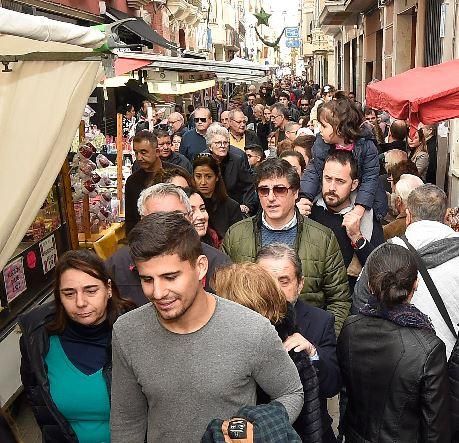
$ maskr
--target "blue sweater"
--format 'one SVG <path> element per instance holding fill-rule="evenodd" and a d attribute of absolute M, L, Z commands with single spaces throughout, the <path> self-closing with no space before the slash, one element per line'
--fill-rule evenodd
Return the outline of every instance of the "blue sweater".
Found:
<path fill-rule="evenodd" d="M 180 154 L 184 155 L 191 162 L 193 162 L 195 156 L 200 153 L 204 151 L 207 147 L 205 138 L 201 135 L 197 133 L 196 129 L 191 129 L 183 135 L 180 146 L 179 150 Z"/>
<path fill-rule="evenodd" d="M 286 230 L 272 230 L 268 228 L 262 223 L 261 228 L 261 234 L 262 246 L 266 246 L 275 243 L 282 243 L 286 244 L 291 247 L 293 247 L 297 233 L 297 224 Z"/>

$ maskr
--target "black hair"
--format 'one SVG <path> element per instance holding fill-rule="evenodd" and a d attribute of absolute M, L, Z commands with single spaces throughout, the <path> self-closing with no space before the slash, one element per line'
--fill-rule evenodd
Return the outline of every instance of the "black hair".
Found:
<path fill-rule="evenodd" d="M 369 257 L 366 264 L 370 291 L 378 300 L 383 307 L 390 309 L 407 301 L 409 295 L 413 290 L 418 274 L 418 270 L 415 259 L 410 251 L 403 247 L 392 243 L 385 243 L 373 251 Z"/>
<path fill-rule="evenodd" d="M 289 102 L 290 100 L 290 96 L 287 92 L 283 91 L 279 94 L 278 98 L 283 97 L 287 99 Z"/>
<path fill-rule="evenodd" d="M 364 110 L 364 114 L 365 116 L 369 115 L 373 113 L 374 113 L 376 117 L 377 115 L 377 111 L 374 109 L 369 107 L 365 107 Z"/>
<path fill-rule="evenodd" d="M 128 237 L 131 255 L 134 261 L 138 261 L 143 262 L 160 256 L 177 254 L 182 261 L 188 261 L 194 266 L 198 257 L 203 254 L 200 238 L 192 224 L 185 218 L 184 214 L 178 211 L 168 212 L 169 213 L 162 212 L 154 213 L 143 217 L 131 231 Z"/>
<path fill-rule="evenodd" d="M 295 191 L 300 188 L 300 178 L 295 168 L 289 163 L 285 160 L 280 158 L 269 158 L 260 164 L 255 170 L 255 182 L 257 187 L 262 180 L 274 178 L 281 178 L 285 177 L 290 187 Z"/>
<path fill-rule="evenodd" d="M 302 154 L 296 151 L 292 150 L 284 150 L 286 151 L 282 151 L 278 158 L 284 158 L 288 156 L 294 157 L 297 158 L 300 165 L 301 171 L 303 173 L 306 167 L 306 163 Z"/>
<path fill-rule="evenodd" d="M 318 111 L 318 118 L 319 122 L 325 121 L 333 127 L 335 133 L 342 137 L 343 137 L 345 143 L 352 143 L 361 137 L 361 133 L 360 126 L 362 122 L 362 114 L 352 102 L 347 97 L 339 100 L 332 100 L 319 106 Z"/>
<path fill-rule="evenodd" d="M 218 202 L 223 203 L 228 199 L 228 195 L 226 189 L 218 162 L 214 159 L 210 153 L 209 154 L 199 154 L 194 158 L 193 165 L 193 173 L 197 167 L 202 166 L 206 166 L 210 168 L 214 173 L 218 179 L 216 183 L 214 192 L 212 197 L 216 199 Z"/>
<path fill-rule="evenodd" d="M 157 148 L 158 143 L 156 135 L 151 132 L 147 130 L 142 130 L 137 133 L 133 138 L 133 144 L 135 143 L 139 143 L 145 140 L 148 141 L 153 148 Z"/>
<path fill-rule="evenodd" d="M 406 138 L 408 134 L 408 128 L 406 124 L 403 120 L 395 120 L 390 126 L 390 130 L 389 128 L 390 133 L 394 139 L 400 141 L 404 141 Z"/>
<path fill-rule="evenodd" d="M 172 138 L 168 131 L 163 129 L 157 129 L 153 132 L 157 139 L 158 138 L 168 137 L 170 139 Z"/>
<path fill-rule="evenodd" d="M 135 110 L 134 105 L 130 104 L 131 103 L 127 103 L 122 106 L 122 111 L 123 115 L 130 111 L 133 107 L 135 112 Z"/>
<path fill-rule="evenodd" d="M 246 151 L 250 150 L 255 152 L 256 154 L 260 156 L 261 160 L 264 160 L 265 158 L 265 154 L 263 149 L 260 145 L 256 144 L 253 144 L 245 146 L 245 151 Z"/>
<path fill-rule="evenodd" d="M 129 300 L 122 298 L 115 282 L 108 273 L 104 263 L 95 253 L 86 249 L 72 250 L 65 252 L 59 259 L 55 271 L 54 301 L 55 309 L 55 314 L 51 322 L 47 325 L 47 329 L 50 334 L 61 334 L 67 326 L 69 319 L 61 300 L 60 285 L 62 275 L 66 270 L 74 269 L 85 273 L 102 282 L 107 288 L 110 284 L 112 297 L 108 299 L 107 308 L 107 317 L 109 326 L 112 327 L 118 317 L 124 313 L 136 307 L 135 303 Z"/>
<path fill-rule="evenodd" d="M 343 150 L 332 149 L 329 154 L 325 160 L 324 164 L 331 161 L 334 161 L 344 166 L 349 163 L 351 169 L 350 174 L 352 180 L 358 179 L 358 165 L 356 160 L 351 152 Z"/>

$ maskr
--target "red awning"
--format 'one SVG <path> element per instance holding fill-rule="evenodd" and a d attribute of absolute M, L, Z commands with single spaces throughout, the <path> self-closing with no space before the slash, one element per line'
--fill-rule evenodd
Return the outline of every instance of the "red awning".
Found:
<path fill-rule="evenodd" d="M 368 107 L 387 111 L 393 118 L 409 120 L 412 127 L 417 127 L 419 123 L 430 124 L 453 118 L 459 117 L 459 60 L 453 60 L 435 66 L 412 69 L 393 77 L 368 85 L 366 89 L 366 103 Z"/>
<path fill-rule="evenodd" d="M 134 70 L 139 69 L 150 64 L 151 64 L 151 60 L 144 60 L 140 59 L 126 58 L 119 56 L 115 61 L 115 75 L 118 76 Z"/>

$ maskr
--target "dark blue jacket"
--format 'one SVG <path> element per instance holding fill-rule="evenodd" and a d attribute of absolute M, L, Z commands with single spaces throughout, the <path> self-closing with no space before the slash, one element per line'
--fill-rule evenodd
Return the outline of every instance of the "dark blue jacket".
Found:
<path fill-rule="evenodd" d="M 191 129 L 184 134 L 183 134 L 181 142 L 179 149 L 179 153 L 183 155 L 192 163 L 195 157 L 195 156 L 204 151 L 207 147 L 205 137 L 197 133 L 196 129 Z"/>
<path fill-rule="evenodd" d="M 387 213 L 388 207 L 387 197 L 384 190 L 379 181 L 380 166 L 379 163 L 378 150 L 375 144 L 373 135 L 368 129 L 362 128 L 362 137 L 356 141 L 355 146 L 352 152 L 358 164 L 359 180 L 359 185 L 355 204 L 361 205 L 368 209 L 373 208 L 376 217 L 379 222 Z M 312 149 L 312 158 L 305 170 L 301 179 L 301 191 L 311 202 L 319 193 L 321 188 L 322 176 L 326 158 L 332 148 L 329 144 L 325 143 L 321 135 L 318 133 Z"/>
<path fill-rule="evenodd" d="M 305 303 L 298 299 L 295 305 L 296 321 L 297 326 L 301 334 L 316 347 L 319 360 L 312 360 L 316 369 L 319 382 L 321 410 L 322 412 L 322 428 L 324 434 L 333 421 L 328 413 L 327 406 L 327 399 L 337 395 L 341 387 L 341 379 L 336 350 L 336 338 L 334 326 L 334 319 L 333 315 L 322 309 L 314 307 Z"/>

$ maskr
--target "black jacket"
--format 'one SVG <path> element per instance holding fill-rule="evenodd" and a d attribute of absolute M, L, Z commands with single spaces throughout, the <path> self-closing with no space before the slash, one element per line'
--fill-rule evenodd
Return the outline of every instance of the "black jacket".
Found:
<path fill-rule="evenodd" d="M 224 183 L 228 194 L 231 198 L 239 203 L 247 206 L 252 214 L 257 212 L 258 206 L 258 198 L 255 191 L 254 181 L 247 158 L 244 152 L 237 148 L 230 146 L 227 157 L 221 162 L 220 166 Z M 205 153 L 210 153 L 210 150 L 206 149 Z"/>
<path fill-rule="evenodd" d="M 332 420 L 328 413 L 327 404 L 327 398 L 331 398 L 338 394 L 341 387 L 341 379 L 336 350 L 336 336 L 334 326 L 334 319 L 333 315 L 322 309 L 307 304 L 298 299 L 295 305 L 296 321 L 300 334 L 313 344 L 316 349 L 320 360 L 313 360 L 312 362 L 316 370 L 319 382 L 319 388 L 323 434 L 330 431 Z"/>
<path fill-rule="evenodd" d="M 132 260 L 128 246 L 124 246 L 116 251 L 113 255 L 106 260 L 105 265 L 107 271 L 116 283 L 122 297 L 131 300 L 139 306 L 141 306 L 149 302 L 143 292 L 139 275 Z M 214 292 L 210 285 L 213 276 L 217 268 L 231 263 L 230 259 L 227 255 L 215 248 L 205 243 L 201 242 L 203 252 L 206 256 L 208 260 L 208 267 L 204 289 L 207 291 Z"/>
<path fill-rule="evenodd" d="M 452 351 L 449 361 L 449 377 L 451 397 L 451 411 L 452 415 L 451 419 L 452 429 L 452 443 L 459 443 L 459 339 L 458 339 Z"/>
<path fill-rule="evenodd" d="M 360 314 L 349 317 L 345 322 L 338 338 L 338 358 L 348 396 L 348 402 L 343 424 L 346 443 L 388 442 L 399 443 L 443 443 L 450 442 L 450 407 L 445 345 L 434 333 L 422 329 L 400 326 L 390 321 L 380 318 L 364 316 Z"/>
<path fill-rule="evenodd" d="M 245 146 L 254 145 L 260 145 L 260 141 L 257 134 L 254 130 L 247 129 L 245 132 Z"/>
<path fill-rule="evenodd" d="M 20 316 L 18 322 L 22 332 L 20 340 L 21 361 L 20 374 L 25 393 L 34 413 L 37 422 L 41 430 L 44 443 L 78 443 L 78 438 L 68 422 L 58 409 L 51 397 L 45 361 L 44 361 L 49 349 L 49 337 L 45 325 L 53 319 L 55 312 L 54 303 L 47 303 L 32 310 Z M 103 368 L 103 375 L 110 393 L 112 361 L 110 349 L 107 350 L 108 359 Z"/>
<path fill-rule="evenodd" d="M 298 417 L 293 426 L 301 438 L 303 442 L 311 443 L 315 442 L 319 443 L 322 442 L 321 406 L 319 398 L 319 383 L 317 375 L 313 365 L 308 355 L 304 352 L 297 353 L 292 350 L 289 354 L 298 369 L 304 392 L 304 402 L 303 407 Z M 302 333 L 301 329 L 296 320 L 296 310 L 289 302 L 287 316 L 278 324 L 274 325 L 278 334 L 283 342 L 291 335 L 297 332 Z M 258 389 L 257 403 L 266 403 L 270 401 L 266 394 L 260 389 Z"/>
<path fill-rule="evenodd" d="M 239 203 L 229 197 L 225 202 L 221 203 L 217 202 L 214 198 L 205 198 L 204 200 L 207 211 L 209 215 L 209 224 L 217 233 L 220 239 L 223 239 L 229 227 L 243 219 L 243 217 Z"/>

